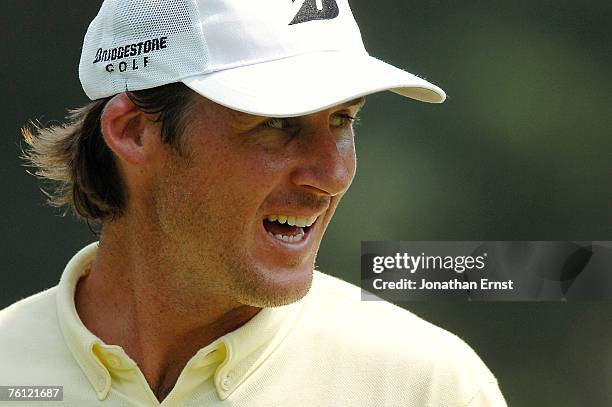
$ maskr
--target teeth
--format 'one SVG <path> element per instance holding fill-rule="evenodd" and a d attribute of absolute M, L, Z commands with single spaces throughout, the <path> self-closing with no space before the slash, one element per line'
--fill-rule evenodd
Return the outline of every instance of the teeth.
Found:
<path fill-rule="evenodd" d="M 303 231 L 300 231 L 300 233 L 296 235 L 292 236 L 290 236 L 278 234 L 275 235 L 270 232 L 268 232 L 269 235 L 277 239 L 286 243 L 293 243 L 301 241 L 305 235 Z"/>
<path fill-rule="evenodd" d="M 305 218 L 307 217 L 302 217 L 279 215 L 268 215 L 266 219 L 272 222 L 277 221 L 282 224 L 288 223 L 288 225 L 302 227 L 308 227 L 312 225 L 316 220 L 318 216 L 311 217 Z"/>

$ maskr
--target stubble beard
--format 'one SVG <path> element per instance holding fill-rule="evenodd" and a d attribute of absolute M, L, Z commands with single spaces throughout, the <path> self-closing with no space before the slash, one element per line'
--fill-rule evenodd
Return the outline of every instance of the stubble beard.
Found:
<path fill-rule="evenodd" d="M 289 304 L 299 300 L 307 294 L 312 284 L 315 253 L 308 265 L 309 276 L 292 282 L 293 270 L 304 270 L 304 258 L 295 259 L 282 270 L 267 270 L 266 266 L 252 259 L 248 252 L 232 235 L 227 233 L 227 226 L 215 216 L 223 208 L 209 208 L 208 196 L 192 196 L 193 192 L 188 185 L 181 185 L 181 180 L 188 180 L 192 177 L 185 175 L 190 165 L 189 159 L 179 158 L 166 167 L 166 173 L 153 192 L 155 212 L 154 219 L 158 222 L 160 249 L 158 253 L 165 264 L 164 270 L 173 270 L 173 278 L 177 291 L 196 299 L 206 295 L 220 296 L 247 305 L 258 307 L 275 307 Z"/>
<path fill-rule="evenodd" d="M 259 265 L 250 259 L 246 253 L 229 250 L 208 250 L 201 248 L 196 256 L 192 256 L 188 259 L 184 257 L 173 262 L 178 266 L 177 271 L 179 290 L 192 298 L 212 295 L 232 300 L 241 304 L 256 307 L 275 307 L 290 304 L 299 300 L 307 294 L 312 284 L 313 272 L 313 267 L 309 267 L 309 273 L 302 278 L 295 280 L 291 268 L 279 271 L 266 269 L 264 265 Z"/>
<path fill-rule="evenodd" d="M 202 205 L 196 212 L 186 217 L 180 216 L 176 211 L 176 206 L 172 209 L 175 213 L 162 220 L 164 230 L 160 240 L 164 242 L 158 253 L 165 264 L 162 268 L 172 272 L 173 276 L 169 282 L 173 279 L 177 290 L 197 301 L 198 297 L 213 295 L 233 300 L 242 304 L 257 307 L 275 307 L 289 304 L 299 300 L 307 294 L 311 286 L 314 263 L 314 256 L 307 266 L 310 275 L 295 282 L 294 273 L 304 269 L 307 259 L 299 258 L 287 265 L 281 270 L 266 269 L 266 265 L 252 259 L 248 252 L 230 235 L 222 232 L 223 225 L 218 224 Z M 174 219 L 170 223 L 167 222 L 170 216 Z"/>
<path fill-rule="evenodd" d="M 241 268 L 237 265 L 233 270 L 234 289 L 232 290 L 232 294 L 235 300 L 243 304 L 258 307 L 275 307 L 290 304 L 303 298 L 308 292 L 312 283 L 312 271 L 310 277 L 305 284 L 280 284 L 272 278 L 266 278 L 265 271 L 262 273 L 245 267 Z"/>

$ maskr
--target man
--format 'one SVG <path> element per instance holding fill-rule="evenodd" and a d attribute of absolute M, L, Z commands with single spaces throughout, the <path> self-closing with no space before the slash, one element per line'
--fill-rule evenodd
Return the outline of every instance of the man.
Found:
<path fill-rule="evenodd" d="M 64 406 L 156 406 L 505 406 L 495 378 L 470 348 L 459 339 L 390 304 L 361 302 L 359 288 L 313 270 L 318 246 L 336 208 L 356 173 L 352 123 L 367 95 L 385 89 L 425 102 L 442 102 L 446 95 L 437 86 L 368 56 L 348 4 L 344 0 L 247 2 L 238 0 L 106 0 L 86 33 L 79 72 L 84 91 L 94 102 L 72 113 L 66 125 L 25 133 L 30 161 L 39 168 L 38 175 L 58 185 L 50 194 L 51 204 L 73 208 L 80 216 L 101 226 L 100 242 L 85 247 L 68 263 L 58 286 L 14 304 L 0 313 L 0 386 L 63 386 Z"/>

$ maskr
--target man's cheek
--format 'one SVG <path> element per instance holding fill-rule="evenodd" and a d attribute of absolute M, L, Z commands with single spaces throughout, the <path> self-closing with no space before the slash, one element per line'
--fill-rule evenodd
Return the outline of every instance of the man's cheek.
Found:
<path fill-rule="evenodd" d="M 352 183 L 356 173 L 356 164 L 357 164 L 354 146 L 344 155 L 344 164 L 347 170 L 348 180 L 346 189 L 348 189 Z"/>

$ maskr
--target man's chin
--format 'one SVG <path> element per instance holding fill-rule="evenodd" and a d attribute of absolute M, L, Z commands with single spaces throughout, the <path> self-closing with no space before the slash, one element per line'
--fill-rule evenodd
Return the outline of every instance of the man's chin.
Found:
<path fill-rule="evenodd" d="M 264 270 L 251 270 L 251 278 L 245 279 L 240 283 L 240 289 L 236 291 L 239 296 L 238 301 L 246 305 L 261 307 L 276 307 L 290 304 L 300 300 L 307 294 L 312 284 L 313 274 L 313 267 L 303 268 L 294 268 L 270 271 L 270 269 Z"/>

